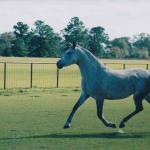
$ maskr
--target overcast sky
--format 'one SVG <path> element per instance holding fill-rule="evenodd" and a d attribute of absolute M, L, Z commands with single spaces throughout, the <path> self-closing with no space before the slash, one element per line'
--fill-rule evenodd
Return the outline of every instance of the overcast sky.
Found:
<path fill-rule="evenodd" d="M 21 21 L 28 24 L 31 27 L 36 20 L 41 20 L 45 21 L 45 23 L 50 25 L 57 32 L 64 28 L 72 17 L 77 16 L 83 21 L 86 27 L 90 28 L 96 26 L 100 26 L 104 27 L 111 38 L 123 36 L 131 36 L 143 32 L 150 33 L 150 0 L 0 0 L 0 33 L 12 30 L 13 25 L 17 23 L 15 22 Z"/>

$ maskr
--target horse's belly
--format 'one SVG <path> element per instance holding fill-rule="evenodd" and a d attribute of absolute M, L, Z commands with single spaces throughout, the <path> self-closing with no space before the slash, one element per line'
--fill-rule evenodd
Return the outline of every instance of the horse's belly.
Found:
<path fill-rule="evenodd" d="M 94 91 L 89 90 L 88 93 L 92 98 L 96 99 L 100 98 L 112 100 L 122 99 L 127 97 L 133 94 L 133 93 L 132 89 L 131 91 L 126 90 L 128 91 L 122 91 L 120 90 L 121 91 L 116 91 L 112 90 L 111 92 L 106 91 L 108 92 L 104 92 L 101 90 L 100 89 L 98 93 L 97 90 L 92 90 Z"/>
<path fill-rule="evenodd" d="M 105 99 L 122 99 L 127 97 L 134 93 L 134 91 L 133 87 L 127 86 L 123 86 L 125 87 L 116 88 L 118 89 L 114 88 L 108 89 L 106 92 Z"/>
<path fill-rule="evenodd" d="M 102 84 L 102 82 L 97 83 L 95 82 L 94 84 L 94 82 L 90 84 L 89 83 L 84 84 L 83 88 L 83 92 L 84 91 L 89 95 L 95 99 L 101 98 L 113 100 L 114 99 L 122 99 L 127 97 L 134 93 L 134 87 L 132 83 L 130 82 L 131 83 L 122 82 L 121 84 L 116 82 L 111 84 L 107 84 L 107 85 Z"/>
<path fill-rule="evenodd" d="M 112 100 L 122 99 L 127 97 L 133 94 L 133 92 L 129 93 L 118 94 L 114 95 L 114 94 L 106 96 L 105 99 Z"/>

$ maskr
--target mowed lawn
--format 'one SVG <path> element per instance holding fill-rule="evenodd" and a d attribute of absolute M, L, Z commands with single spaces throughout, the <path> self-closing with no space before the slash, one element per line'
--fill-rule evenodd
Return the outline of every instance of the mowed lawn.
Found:
<path fill-rule="evenodd" d="M 62 128 L 65 122 L 67 117 L 80 94 L 80 88 L 63 88 L 39 89 L 35 89 L 20 89 L 0 90 L 0 149 L 3 150 L 142 150 L 149 149 L 150 139 L 150 106 L 147 102 L 143 102 L 145 110 L 139 114 L 129 121 L 126 125 L 126 127 L 122 130 L 126 133 L 118 133 L 119 128 L 115 129 L 106 128 L 96 116 L 95 101 L 90 99 L 82 106 L 76 114 L 72 124 L 71 128 L 65 130 Z M 133 111 L 134 107 L 132 97 L 131 97 L 121 101 L 105 101 L 104 110 L 106 118 L 111 121 L 118 125 L 121 119 L 130 112 Z"/>

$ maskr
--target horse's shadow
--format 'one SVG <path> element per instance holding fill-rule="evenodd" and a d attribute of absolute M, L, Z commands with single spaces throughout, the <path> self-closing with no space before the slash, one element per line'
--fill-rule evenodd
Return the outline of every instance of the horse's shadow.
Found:
<path fill-rule="evenodd" d="M 150 132 L 146 132 L 130 133 L 122 133 L 115 132 L 111 133 L 95 133 L 79 134 L 73 134 L 67 133 L 69 134 L 57 133 L 53 134 L 39 135 L 30 136 L 9 138 L 0 138 L 0 142 L 2 140 L 14 140 L 12 139 L 16 140 L 19 139 L 17 140 L 24 139 L 36 139 L 51 138 L 49 139 L 54 138 L 54 139 L 71 138 L 79 138 L 84 139 L 89 138 L 93 139 L 94 138 L 98 138 L 115 139 L 133 139 L 146 138 L 150 137 Z"/>

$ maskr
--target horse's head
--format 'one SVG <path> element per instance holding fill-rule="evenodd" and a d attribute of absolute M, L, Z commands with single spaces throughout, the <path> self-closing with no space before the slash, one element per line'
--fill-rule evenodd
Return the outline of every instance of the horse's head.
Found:
<path fill-rule="evenodd" d="M 78 60 L 77 53 L 76 45 L 73 44 L 73 46 L 67 50 L 63 56 L 57 63 L 57 68 L 61 69 L 62 68 L 73 64 L 77 64 Z"/>

